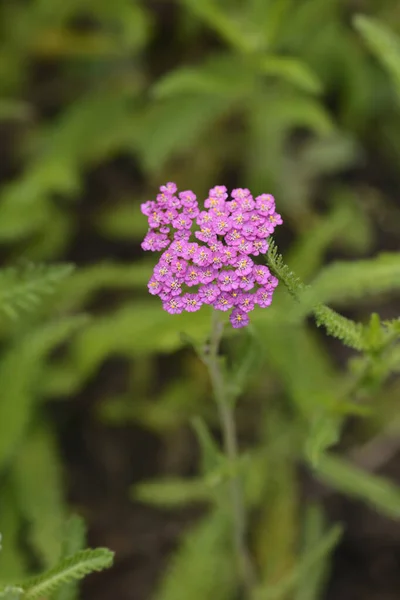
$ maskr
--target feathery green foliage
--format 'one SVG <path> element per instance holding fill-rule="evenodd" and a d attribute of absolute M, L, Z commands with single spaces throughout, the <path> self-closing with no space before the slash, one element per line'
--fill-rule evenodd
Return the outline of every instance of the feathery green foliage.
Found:
<path fill-rule="evenodd" d="M 74 581 L 79 580 L 96 571 L 100 571 L 110 567 L 113 561 L 113 554 L 109 549 L 102 548 L 84 550 L 77 553 L 64 559 L 52 569 L 43 574 L 26 581 L 22 585 L 24 592 L 23 598 L 26 600 L 35 600 L 52 593 L 62 586 L 67 585 Z"/>
<path fill-rule="evenodd" d="M 240 475 L 251 520 L 247 532 L 262 584 L 262 596 L 299 600 L 320 600 L 326 593 L 326 574 L 339 529 L 328 530 L 320 511 L 312 516 L 302 501 L 297 469 L 300 460 L 329 487 L 373 506 L 389 518 L 399 519 L 397 486 L 340 459 L 342 430 L 352 415 L 345 442 L 351 457 L 397 432 L 400 359 L 400 330 L 397 313 L 400 273 L 398 246 L 400 223 L 395 197 L 400 157 L 400 48 L 396 0 L 374 3 L 351 23 L 352 2 L 332 0 L 184 0 L 149 3 L 144 0 L 40 0 L 32 3 L 0 2 L 0 22 L 7 23 L 0 40 L 0 111 L 2 146 L 0 201 L 0 236 L 5 267 L 0 270 L 0 529 L 5 539 L 0 561 L 0 586 L 30 577 L 33 565 L 51 570 L 26 588 L 2 590 L 0 599 L 77 600 L 79 577 L 110 558 L 85 552 L 85 531 L 79 516 L 67 523 L 63 538 L 60 528 L 67 510 L 63 479 L 69 480 L 70 453 L 59 452 L 74 441 L 76 421 L 83 437 L 108 435 L 108 428 L 137 426 L 151 433 L 132 460 L 140 460 L 141 481 L 133 486 L 133 498 L 171 511 L 200 500 L 208 511 L 200 523 L 176 541 L 178 548 L 155 595 L 159 599 L 235 599 L 239 589 L 227 490 Z M 226 327 L 221 351 L 226 393 L 235 415 L 241 451 L 238 458 L 229 462 L 220 448 L 221 427 L 201 355 L 209 335 L 210 311 L 204 308 L 196 314 L 167 315 L 145 289 L 155 260 L 142 258 L 140 243 L 147 227 L 139 203 L 155 196 L 156 187 L 169 179 L 203 197 L 214 184 L 248 187 L 255 195 L 272 192 L 285 222 L 278 239 L 284 260 L 271 240 L 267 262 L 280 281 L 272 307 L 253 311 L 251 328 L 241 333 Z M 76 498 L 83 511 L 92 513 L 91 499 L 78 488 L 88 466 L 77 458 Z M 124 456 L 130 456 L 136 435 L 119 439 Z M 137 539 L 134 534 L 120 543 L 135 554 Z M 113 474 L 117 482 L 131 460 L 123 460 Z M 103 450 L 96 460 L 107 460 L 110 446 L 97 439 Z M 152 482 L 148 465 L 157 465 L 158 473 Z M 338 457 L 325 453 L 336 444 Z M 193 422 L 198 450 L 188 425 Z M 113 526 L 110 517 L 100 531 Z M 70 259 L 79 266 L 73 274 Z M 82 311 L 92 315 L 86 324 Z"/>
<path fill-rule="evenodd" d="M 310 293 L 313 299 L 313 292 L 309 292 L 312 286 L 305 286 L 284 262 L 282 257 L 278 252 L 277 248 L 274 242 L 270 239 L 270 245 L 267 257 L 268 264 L 276 275 L 285 285 L 289 292 L 295 300 L 300 302 L 301 306 L 300 311 L 304 311 L 304 316 L 308 312 L 307 308 L 303 309 L 303 302 L 314 314 L 317 326 L 323 326 L 328 334 L 339 339 L 345 344 L 357 350 L 362 350 L 364 347 L 362 335 L 362 326 L 344 317 L 325 305 L 319 303 L 318 301 L 310 302 L 307 296 Z"/>
<path fill-rule="evenodd" d="M 17 317 L 19 313 L 28 311 L 38 305 L 43 298 L 54 292 L 57 286 L 61 282 L 72 272 L 73 268 L 71 265 L 57 265 L 53 266 L 41 265 L 28 264 L 18 267 L 11 267 L 0 270 L 0 310 L 5 315 L 13 318 Z"/>
<path fill-rule="evenodd" d="M 348 346 L 356 350 L 360 350 L 364 349 L 364 346 L 362 334 L 362 325 L 344 317 L 332 309 L 324 305 L 319 305 L 313 310 L 317 326 L 323 326 L 328 334 L 338 339 Z"/>

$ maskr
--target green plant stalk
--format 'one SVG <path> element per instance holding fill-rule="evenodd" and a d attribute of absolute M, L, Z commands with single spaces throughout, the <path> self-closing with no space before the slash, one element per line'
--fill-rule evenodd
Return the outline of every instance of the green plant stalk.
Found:
<path fill-rule="evenodd" d="M 219 356 L 220 345 L 222 338 L 224 325 L 219 318 L 218 313 L 214 310 L 212 314 L 211 336 L 207 355 L 205 361 L 209 374 L 215 400 L 217 405 L 222 432 L 225 453 L 233 468 L 238 464 L 239 453 L 232 399 L 229 394 L 224 375 L 220 365 Z M 254 567 L 246 544 L 247 520 L 246 511 L 241 484 L 239 475 L 234 475 L 229 482 L 234 534 L 234 543 L 240 571 L 241 580 L 247 596 L 250 597 L 255 587 L 256 580 Z"/>

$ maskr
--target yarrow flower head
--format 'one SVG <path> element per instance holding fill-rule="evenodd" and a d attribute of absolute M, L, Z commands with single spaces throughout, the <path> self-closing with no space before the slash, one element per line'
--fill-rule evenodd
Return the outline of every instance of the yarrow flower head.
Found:
<path fill-rule="evenodd" d="M 269 248 L 267 239 L 278 225 L 282 224 L 282 219 L 275 209 L 275 198 L 269 194 L 263 194 L 254 198 L 247 188 L 233 189 L 230 198 L 226 186 L 216 186 L 210 190 L 203 207 L 199 207 L 196 195 L 190 190 L 179 192 L 175 183 L 169 182 L 161 187 L 156 199 L 141 204 L 141 210 L 148 220 L 149 229 L 142 244 L 143 251 L 163 252 L 148 283 L 149 292 L 160 297 L 164 309 L 171 314 L 178 314 L 184 311 L 195 312 L 203 305 L 211 305 L 215 310 L 230 311 L 230 322 L 234 328 L 241 328 L 249 324 L 251 312 L 256 305 L 266 309 L 271 303 L 274 290 L 279 282 L 265 265 L 257 263 Z"/>

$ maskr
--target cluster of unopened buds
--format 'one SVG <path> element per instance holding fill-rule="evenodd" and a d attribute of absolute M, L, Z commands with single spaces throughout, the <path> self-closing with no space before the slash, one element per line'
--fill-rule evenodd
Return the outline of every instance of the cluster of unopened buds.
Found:
<path fill-rule="evenodd" d="M 195 195 L 192 191 L 177 192 L 177 187 L 173 182 L 161 187 L 155 201 L 149 201 L 141 205 L 142 213 L 148 217 L 149 230 L 142 244 L 143 250 L 164 251 L 148 284 L 149 292 L 161 298 L 165 310 L 172 314 L 197 311 L 204 304 L 213 306 L 218 311 L 231 311 L 230 320 L 233 327 L 238 328 L 248 325 L 250 312 L 257 306 L 266 307 L 271 304 L 273 292 L 278 282 L 265 265 L 255 263 L 252 258 L 266 253 L 268 249 L 267 239 L 273 232 L 276 226 L 282 224 L 282 217 L 276 213 L 274 196 L 263 194 L 254 198 L 248 189 L 237 188 L 232 191 L 230 200 L 225 186 L 217 186 L 211 189 L 201 211 Z M 194 222 L 199 227 L 194 230 Z"/>

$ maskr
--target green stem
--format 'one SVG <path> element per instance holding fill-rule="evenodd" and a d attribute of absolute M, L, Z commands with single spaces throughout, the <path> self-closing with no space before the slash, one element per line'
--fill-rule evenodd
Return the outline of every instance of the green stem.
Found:
<path fill-rule="evenodd" d="M 235 421 L 231 398 L 229 396 L 224 375 L 220 366 L 219 351 L 223 333 L 223 324 L 219 318 L 218 313 L 214 309 L 212 317 L 212 324 L 210 342 L 206 361 L 213 391 L 219 414 L 219 418 L 221 426 L 225 453 L 231 463 L 233 470 L 237 468 L 239 455 Z M 231 478 L 229 484 L 234 533 L 234 541 L 242 582 L 249 598 L 255 586 L 255 574 L 251 558 L 246 544 L 247 518 L 240 479 L 237 474 Z"/>

